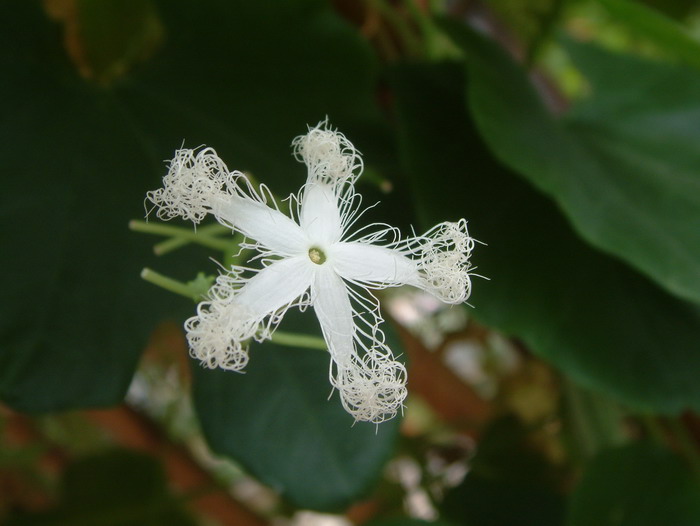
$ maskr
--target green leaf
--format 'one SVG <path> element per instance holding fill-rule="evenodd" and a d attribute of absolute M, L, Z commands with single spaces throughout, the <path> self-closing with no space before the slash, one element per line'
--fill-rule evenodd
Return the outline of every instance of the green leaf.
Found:
<path fill-rule="evenodd" d="M 684 19 L 692 15 L 697 6 L 695 0 L 642 0 L 642 3 L 662 13 L 666 16 L 672 19 Z"/>
<path fill-rule="evenodd" d="M 494 11 L 499 21 L 505 23 L 509 29 L 513 31 L 518 41 L 524 43 L 528 64 L 534 59 L 544 43 L 546 43 L 557 26 L 564 12 L 565 0 L 487 0 L 488 7 Z"/>
<path fill-rule="evenodd" d="M 644 277 L 620 263 L 596 251 L 579 239 L 550 201 L 495 161 L 480 137 L 464 106 L 464 79 L 458 63 L 438 66 L 413 66 L 398 70 L 393 80 L 404 160 L 425 225 L 464 217 L 469 220 L 470 234 L 489 245 L 476 247 L 473 258 L 479 272 L 491 281 L 474 279 L 470 313 L 484 322 L 522 339 L 529 348 L 583 384 L 640 409 L 676 412 L 688 407 L 700 408 L 700 384 L 695 371 L 700 370 L 700 318 L 696 307 L 668 295 Z"/>
<path fill-rule="evenodd" d="M 639 37 L 653 43 L 661 50 L 695 67 L 700 67 L 700 43 L 696 40 L 678 23 L 657 11 L 638 2 L 627 0 L 599 0 L 599 2 L 611 16 L 615 18 L 627 29 L 631 30 Z"/>
<path fill-rule="evenodd" d="M 186 512 L 180 503 L 168 491 L 166 478 L 161 465 L 153 457 L 127 450 L 113 450 L 79 460 L 69 466 L 63 476 L 62 485 L 62 499 L 56 509 L 42 514 L 17 514 L 8 521 L 11 526 L 36 525 L 56 525 L 75 526 L 93 524 L 108 526 L 131 526 L 137 524 L 147 526 L 192 526 L 196 523 Z"/>
<path fill-rule="evenodd" d="M 5 255 L 2 279 L 3 301 L 0 313 L 0 398 L 14 408 L 31 412 L 115 404 L 122 399 L 149 332 L 166 315 L 182 321 L 193 310 L 190 302 L 174 298 L 139 279 L 140 270 L 146 266 L 186 282 L 202 271 L 213 274 L 217 267 L 206 258 L 212 253 L 186 249 L 157 261 L 150 255 L 149 238 L 128 231 L 129 219 L 144 217 L 144 192 L 157 187 L 165 169 L 163 162 L 186 140 L 187 147 L 205 144 L 215 147 L 231 169 L 248 170 L 283 195 L 304 183 L 304 167 L 292 159 L 290 141 L 327 115 L 351 137 L 351 130 L 366 130 L 383 137 L 373 100 L 374 64 L 369 47 L 350 26 L 333 13 L 324 1 L 258 2 L 207 0 L 196 4 L 183 0 L 163 1 L 157 11 L 166 38 L 152 59 L 107 85 L 91 83 L 76 72 L 63 47 L 62 28 L 44 15 L 39 1 L 0 0 L 0 9 L 13 15 L 0 20 L 0 63 L 5 81 L 0 84 L 0 95 L 6 104 L 0 124 L 0 154 L 7 177 L 0 195 L 1 242 Z M 114 3 L 92 2 L 92 17 L 106 25 L 111 18 L 93 10 L 114 7 Z M 144 28 L 156 23 L 149 17 L 145 25 L 134 22 L 139 42 Z M 135 16 L 157 16 L 137 8 Z M 95 41 L 84 40 L 88 56 Z"/>
<path fill-rule="evenodd" d="M 0 83 L 0 93 L 9 103 L 0 124 L 3 139 L 0 149 L 8 177 L 0 197 L 0 214 L 3 225 L 0 241 L 7 254 L 2 277 L 3 297 L 0 320 L 0 398 L 16 409 L 28 411 L 53 410 L 76 406 L 86 407 L 114 404 L 123 397 L 149 330 L 153 329 L 166 294 L 153 294 L 139 279 L 140 268 L 149 261 L 147 241 L 127 231 L 128 218 L 142 216 L 145 175 L 152 172 L 152 165 L 110 93 L 93 90 L 73 76 L 60 50 L 58 38 L 34 2 L 4 2 L 1 8 L 14 14 L 12 20 L 4 19 L 0 33 L 0 61 L 9 81 Z M 23 50 L 15 57 L 12 48 Z"/>
<path fill-rule="evenodd" d="M 635 445 L 604 451 L 590 463 L 573 494 L 566 524 L 570 526 L 655 526 L 661 524 L 677 526 L 694 526 L 700 523 L 700 481 L 677 456 L 668 451 L 646 443 L 640 443 Z"/>
<path fill-rule="evenodd" d="M 366 493 L 376 481 L 385 462 L 391 453 L 397 437 L 400 417 L 378 425 L 354 422 L 341 406 L 337 393 L 332 395 L 328 375 L 330 355 L 324 351 L 290 348 L 267 343 L 252 347 L 250 361 L 244 374 L 195 367 L 193 389 L 195 405 L 205 435 L 213 450 L 237 460 L 255 476 L 299 507 L 329 511 L 342 509 Z"/>
<path fill-rule="evenodd" d="M 593 94 L 564 120 L 557 119 L 545 108 L 523 70 L 496 45 L 474 31 L 450 21 L 444 21 L 443 26 L 467 54 L 470 77 L 468 100 L 481 134 L 498 158 L 556 201 L 578 232 L 591 244 L 629 263 L 681 298 L 700 302 L 700 153 L 696 145 L 700 128 L 700 73 L 693 70 L 616 55 L 583 45 L 576 46 L 574 55 L 593 85 Z"/>

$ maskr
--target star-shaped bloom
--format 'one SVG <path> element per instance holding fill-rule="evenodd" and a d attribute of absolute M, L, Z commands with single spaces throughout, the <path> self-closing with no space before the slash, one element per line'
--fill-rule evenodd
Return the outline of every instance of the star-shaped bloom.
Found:
<path fill-rule="evenodd" d="M 219 276 L 194 316 L 184 323 L 192 356 L 207 367 L 241 371 L 248 362 L 248 341 L 269 339 L 289 307 L 314 307 L 331 357 L 329 377 L 333 387 L 338 390 L 344 407 L 356 420 L 378 423 L 395 416 L 406 396 L 406 368 L 393 357 L 380 326 L 382 320 L 378 303 L 370 290 L 409 284 L 427 291 L 446 303 L 461 304 L 470 296 L 470 255 L 475 242 L 468 234 L 466 221 L 440 223 L 423 235 L 402 239 L 396 229 L 383 224 L 357 229 L 353 228 L 362 211 L 361 198 L 353 187 L 363 168 L 361 157 L 349 141 L 324 121 L 293 141 L 294 156 L 308 167 L 308 179 L 297 195 L 290 196 L 291 218 L 280 211 L 274 198 L 264 184 L 256 189 L 242 172 L 230 172 L 212 148 L 177 150 L 161 189 L 147 193 L 161 220 L 181 217 L 198 223 L 208 214 L 252 241 L 244 246 L 255 249 L 262 269 L 234 266 Z"/>

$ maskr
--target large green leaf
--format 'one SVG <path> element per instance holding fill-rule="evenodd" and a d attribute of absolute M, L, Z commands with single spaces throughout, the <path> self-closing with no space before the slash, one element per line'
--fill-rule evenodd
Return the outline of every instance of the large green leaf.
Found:
<path fill-rule="evenodd" d="M 643 0 L 640 2 L 662 13 L 666 16 L 672 19 L 684 19 L 690 16 L 698 6 L 695 0 Z"/>
<path fill-rule="evenodd" d="M 185 140 L 190 147 L 205 144 L 214 147 L 230 168 L 250 172 L 281 196 L 298 189 L 305 180 L 305 167 L 293 159 L 290 145 L 293 138 L 327 117 L 349 137 L 361 139 L 367 128 L 375 132 L 376 112 L 373 95 L 376 67 L 370 48 L 351 27 L 330 10 L 326 0 L 265 0 L 258 2 L 211 0 L 194 5 L 190 0 L 162 1 L 161 10 L 166 30 L 166 47 L 159 57 L 123 85 L 124 100 L 130 112 L 139 117 L 140 130 L 156 141 L 155 145 L 169 154 Z"/>
<path fill-rule="evenodd" d="M 700 150 L 696 147 L 700 134 L 700 73 L 692 69 L 648 62 L 631 57 L 611 54 L 588 46 L 577 45 L 574 58 L 592 84 L 592 95 L 564 120 L 557 119 L 545 108 L 523 70 L 497 45 L 465 26 L 445 20 L 444 26 L 468 56 L 468 67 L 472 77 L 468 92 L 470 105 L 481 133 L 497 157 L 557 201 L 578 232 L 593 245 L 628 262 L 680 297 L 700 303 Z"/>
<path fill-rule="evenodd" d="M 336 393 L 329 399 L 331 388 L 328 380 L 329 356 L 325 351 L 288 348 L 268 343 L 254 346 L 245 374 L 194 367 L 194 401 L 204 433 L 214 451 L 235 458 L 260 480 L 300 507 L 322 510 L 339 510 L 367 492 L 378 477 L 395 444 L 400 417 L 378 425 L 354 422 L 351 416 L 344 411 Z"/>
<path fill-rule="evenodd" d="M 397 71 L 393 83 L 400 120 L 403 156 L 415 190 L 415 196 L 426 224 L 462 217 L 468 218 L 471 234 L 489 245 L 476 247 L 474 258 L 479 273 L 489 277 L 491 281 L 475 280 L 471 300 L 473 315 L 490 325 L 522 339 L 532 350 L 574 377 L 579 383 L 606 392 L 637 408 L 673 412 L 691 406 L 700 409 L 700 383 L 695 372 L 700 369 L 700 317 L 695 307 L 671 296 L 623 264 L 596 251 L 579 239 L 550 201 L 493 159 L 464 108 L 464 80 L 458 64 L 439 66 L 413 66 Z"/>
<path fill-rule="evenodd" d="M 679 457 L 668 451 L 649 444 L 642 443 L 620 448 L 608 450 L 602 453 L 590 463 L 573 494 L 566 524 L 572 526 L 654 526 L 662 524 L 677 526 L 694 526 L 700 523 L 700 482 Z"/>
<path fill-rule="evenodd" d="M 138 281 L 139 269 L 151 259 L 145 241 L 127 232 L 128 219 L 143 215 L 142 192 L 146 175 L 154 171 L 111 94 L 84 85 L 72 73 L 62 53 L 57 32 L 44 19 L 35 2 L 4 2 L 0 7 L 14 16 L 2 18 L 0 33 L 0 59 L 5 77 L 0 89 L 5 105 L 0 129 L 4 189 L 0 194 L 1 242 L 4 248 L 2 313 L 0 319 L 0 395 L 5 402 L 20 410 L 48 410 L 77 405 L 84 406 L 104 405 L 117 402 L 125 393 L 148 330 L 156 322 L 157 303 L 168 296 L 152 293 Z"/>
<path fill-rule="evenodd" d="M 657 10 L 632 0 L 599 0 L 600 4 L 625 28 L 632 31 L 640 38 L 653 43 L 661 50 L 695 67 L 700 67 L 700 43 L 695 39 L 678 23 L 662 14 Z"/>
<path fill-rule="evenodd" d="M 112 404 L 122 399 L 148 332 L 167 313 L 181 320 L 193 308 L 139 280 L 140 268 L 151 265 L 188 281 L 200 270 L 216 270 L 203 252 L 183 251 L 154 263 L 145 239 L 126 230 L 129 219 L 142 217 L 145 191 L 158 186 L 164 163 L 183 142 L 192 147 L 205 143 L 216 148 L 232 169 L 248 170 L 282 193 L 298 187 L 304 179 L 304 168 L 293 160 L 289 144 L 294 137 L 328 115 L 352 137 L 352 130 L 377 130 L 372 92 L 374 64 L 368 45 L 321 1 L 163 1 L 159 9 L 165 36 L 158 52 L 147 62 L 108 85 L 91 83 L 79 76 L 64 51 L 60 26 L 45 17 L 39 1 L 1 0 L 0 7 L 7 15 L 0 20 L 0 95 L 5 103 L 0 121 L 0 152 L 4 172 L 0 209 L 3 225 L 0 240 L 5 254 L 2 279 L 3 299 L 0 314 L 0 398 L 17 409 L 37 411 Z M 89 2 L 93 9 L 87 20 L 110 21 L 94 11 L 101 3 Z M 111 71 L 108 64 L 99 65 L 102 71 Z M 138 1 L 121 4 L 126 10 Z M 102 5 L 119 9 L 113 1 Z"/>

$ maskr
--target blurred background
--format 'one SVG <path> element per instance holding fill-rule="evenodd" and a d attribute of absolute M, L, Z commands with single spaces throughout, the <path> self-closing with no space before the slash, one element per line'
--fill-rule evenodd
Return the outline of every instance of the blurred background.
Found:
<path fill-rule="evenodd" d="M 2 290 L 0 321 L 0 523 L 11 525 L 150 525 L 409 526 L 421 524 L 483 526 L 692 526 L 700 524 L 700 115 L 700 3 L 684 0 L 0 0 L 0 115 Z M 352 422 L 328 384 L 326 352 L 271 343 L 253 345 L 246 375 L 204 369 L 189 359 L 182 326 L 236 244 L 218 225 L 144 222 L 145 192 L 157 188 L 175 149 L 211 145 L 232 170 L 242 170 L 283 198 L 304 184 L 306 168 L 292 158 L 291 140 L 327 117 L 362 152 L 366 170 L 357 185 L 366 205 L 380 202 L 362 220 L 397 225 L 405 234 L 464 217 L 478 244 L 472 257 L 477 269 L 469 305 L 449 307 L 414 289 L 381 291 L 387 337 L 408 368 L 409 395 L 402 415 L 379 425 Z M 312 312 L 287 315 L 282 331 L 321 336 Z M 152 283 L 170 283 L 179 296 Z"/>

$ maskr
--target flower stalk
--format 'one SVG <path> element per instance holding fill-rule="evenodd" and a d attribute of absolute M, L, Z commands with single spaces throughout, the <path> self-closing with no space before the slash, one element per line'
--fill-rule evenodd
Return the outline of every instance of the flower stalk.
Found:
<path fill-rule="evenodd" d="M 154 245 L 153 250 L 156 255 L 161 256 L 193 243 L 193 241 L 189 236 L 185 237 L 177 236 L 158 243 Z M 220 234 L 226 234 L 230 237 L 230 229 L 228 229 L 224 226 L 216 223 L 201 227 L 196 232 L 197 236 L 202 236 L 214 238 Z M 234 245 L 241 240 L 240 239 L 227 242 Z M 230 246 L 225 247 L 230 249 Z"/>
<path fill-rule="evenodd" d="M 166 236 L 172 238 L 170 246 L 166 245 L 166 251 L 172 250 L 172 243 L 175 243 L 175 249 L 188 243 L 196 243 L 209 248 L 222 251 L 230 250 L 234 246 L 231 240 L 226 240 L 212 235 L 212 234 L 221 232 L 221 225 L 216 225 L 217 229 L 208 229 L 208 227 L 204 227 L 198 231 L 192 231 L 184 228 L 167 225 L 160 223 L 150 223 L 145 221 L 135 220 L 129 221 L 129 227 L 132 231 L 155 235 Z M 154 252 L 159 255 L 163 253 L 161 245 L 161 250 L 160 254 L 154 247 Z"/>
<path fill-rule="evenodd" d="M 161 274 L 148 268 L 144 268 L 141 272 L 141 278 L 159 287 L 179 295 L 189 298 L 196 302 L 201 301 L 206 293 L 206 289 L 204 292 L 197 290 L 189 284 L 186 284 L 174 279 Z"/>

